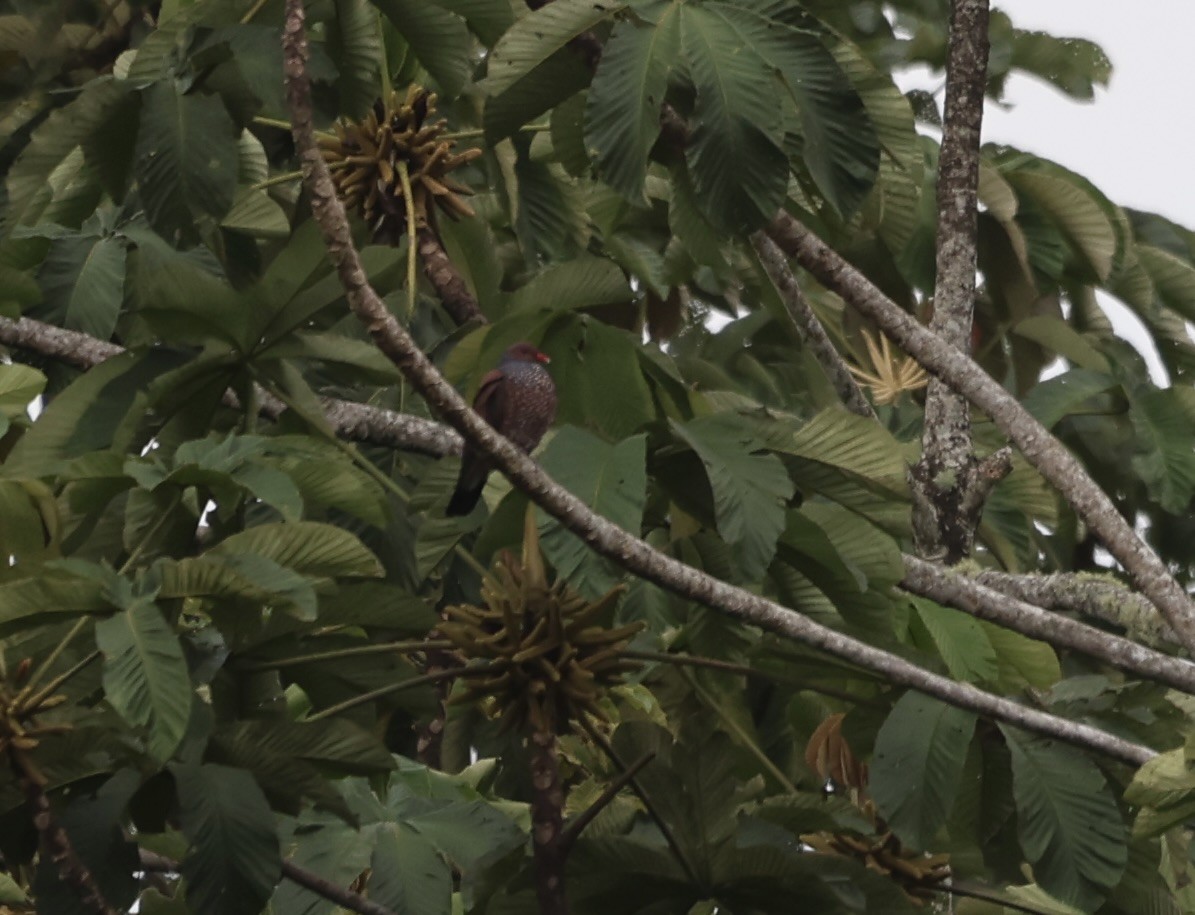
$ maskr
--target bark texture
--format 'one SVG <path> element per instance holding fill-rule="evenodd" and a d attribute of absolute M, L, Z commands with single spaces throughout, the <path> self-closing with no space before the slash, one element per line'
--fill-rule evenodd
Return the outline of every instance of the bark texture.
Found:
<path fill-rule="evenodd" d="M 969 353 L 976 287 L 977 249 L 977 200 L 980 140 L 989 45 L 989 0 L 953 0 L 946 71 L 946 94 L 944 124 L 937 179 L 938 218 L 936 252 L 936 273 L 931 330 L 950 346 Z M 1012 468 L 1006 457 L 985 463 L 976 459 L 971 432 L 970 403 L 936 376 L 928 383 L 921 458 L 910 470 L 915 545 L 920 556 L 953 564 L 970 555 L 984 502 L 995 482 Z"/>

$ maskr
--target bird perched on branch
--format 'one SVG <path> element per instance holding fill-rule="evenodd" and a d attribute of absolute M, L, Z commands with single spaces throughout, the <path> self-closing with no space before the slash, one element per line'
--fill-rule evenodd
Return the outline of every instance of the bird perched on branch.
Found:
<path fill-rule="evenodd" d="M 557 401 L 554 383 L 545 366 L 551 359 L 528 342 L 519 342 L 506 350 L 498 367 L 484 377 L 473 403 L 473 409 L 495 429 L 524 451 L 530 453 L 539 442 L 554 418 Z M 479 501 L 488 476 L 495 467 L 488 457 L 466 442 L 457 485 L 447 508 L 448 516 L 467 515 Z"/>

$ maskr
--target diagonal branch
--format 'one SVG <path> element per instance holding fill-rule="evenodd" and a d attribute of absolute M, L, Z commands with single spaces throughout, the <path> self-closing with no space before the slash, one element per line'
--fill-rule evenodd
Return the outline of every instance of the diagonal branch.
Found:
<path fill-rule="evenodd" d="M 1157 754 L 1152 750 L 1084 724 L 1068 721 L 919 668 L 903 659 L 832 630 L 759 595 L 728 584 L 660 552 L 592 511 L 585 503 L 548 477 L 537 464 L 480 418 L 436 369 L 370 286 L 353 243 L 345 214 L 313 136 L 310 84 L 306 71 L 307 45 L 303 0 L 287 0 L 283 40 L 286 91 L 295 141 L 314 218 L 319 222 L 330 257 L 344 286 L 348 302 L 381 351 L 393 361 L 430 406 L 483 453 L 492 458 L 496 467 L 533 501 L 596 551 L 637 575 L 676 594 L 809 645 L 884 675 L 893 683 L 916 689 L 949 703 L 1074 745 L 1099 750 L 1137 766 Z"/>
<path fill-rule="evenodd" d="M 785 259 L 784 254 L 765 232 L 759 231 L 752 235 L 751 243 L 766 273 L 776 289 L 802 343 L 807 346 L 836 390 L 839 397 L 851 412 L 873 419 L 877 418 L 875 411 L 859 387 L 844 361 L 802 293 Z"/>
<path fill-rule="evenodd" d="M 1074 650 L 1109 663 L 1118 668 L 1195 695 L 1195 662 L 1170 656 L 1063 616 L 1047 612 L 1039 607 L 987 587 L 975 579 L 912 556 L 904 556 L 905 576 L 900 585 L 904 589 L 1037 639 Z"/>
<path fill-rule="evenodd" d="M 365 915 L 397 915 L 394 911 L 340 886 L 284 858 L 282 862 L 282 876 L 325 899 L 335 903 L 341 908 Z M 144 848 L 139 850 L 141 867 L 150 872 L 179 873 L 181 864 L 177 861 Z"/>
<path fill-rule="evenodd" d="M 1174 632 L 1150 602 L 1109 576 L 1091 573 L 1014 574 L 990 570 L 970 569 L 958 566 L 955 571 L 973 578 L 982 585 L 1020 600 L 1042 607 L 1076 612 L 1112 624 L 1129 632 L 1136 640 L 1155 648 L 1176 642 Z"/>
<path fill-rule="evenodd" d="M 1142 593 L 1162 612 L 1190 654 L 1195 655 L 1195 609 L 1185 591 L 1154 552 L 1138 536 L 1076 458 L 1007 391 L 964 353 L 946 344 L 887 297 L 857 269 L 787 213 L 779 213 L 767 227 L 770 237 L 823 285 L 840 296 L 849 305 L 873 320 L 925 369 L 946 382 L 984 412 L 1014 442 L 1029 462 L 1053 485 L 1134 580 Z"/>

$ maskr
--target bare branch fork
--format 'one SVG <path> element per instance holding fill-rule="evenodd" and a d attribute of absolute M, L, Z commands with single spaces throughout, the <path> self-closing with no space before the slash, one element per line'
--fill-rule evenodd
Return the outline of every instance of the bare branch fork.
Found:
<path fill-rule="evenodd" d="M 827 288 L 839 295 L 846 303 L 872 320 L 929 372 L 943 380 L 986 413 L 1040 473 L 1056 489 L 1130 575 L 1142 593 L 1162 612 L 1189 654 L 1195 655 L 1195 610 L 1188 595 L 1154 552 L 1140 539 L 1099 486 L 1092 480 L 1079 461 L 1007 391 L 964 353 L 945 343 L 903 310 L 840 255 L 787 213 L 780 213 L 766 228 L 773 240 Z"/>
<path fill-rule="evenodd" d="M 350 303 L 381 351 L 391 359 L 435 411 L 487 455 L 513 484 L 595 550 L 637 575 L 685 597 L 885 675 L 891 682 L 916 689 L 955 705 L 1082 747 L 1099 750 L 1137 766 L 1155 755 L 1154 751 L 1083 724 L 1071 722 L 916 667 L 904 660 L 818 624 L 774 602 L 721 581 L 661 553 L 590 510 L 586 504 L 550 479 L 536 464 L 482 420 L 439 373 L 371 288 L 352 242 L 346 216 L 314 140 L 311 117 L 310 84 L 306 74 L 307 45 L 302 0 L 287 0 L 283 41 L 287 96 L 297 149 L 313 211 Z"/>

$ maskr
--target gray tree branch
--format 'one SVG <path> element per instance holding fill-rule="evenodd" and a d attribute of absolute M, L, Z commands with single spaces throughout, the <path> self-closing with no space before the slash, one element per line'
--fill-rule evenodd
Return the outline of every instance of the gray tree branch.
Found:
<path fill-rule="evenodd" d="M 977 247 L 977 204 L 980 140 L 988 54 L 988 0 L 953 0 L 946 67 L 946 94 L 944 124 L 937 179 L 938 214 L 935 285 L 930 329 L 954 348 L 969 354 L 976 287 Z M 984 502 L 994 482 L 992 469 L 1003 469 L 1005 476 L 1012 466 L 1008 460 L 983 469 L 973 450 L 969 401 L 935 376 L 928 383 L 921 458 L 910 470 L 915 545 L 920 555 L 952 564 L 970 555 Z"/>
<path fill-rule="evenodd" d="M 1040 607 L 1076 612 L 1122 628 L 1136 640 L 1153 647 L 1177 644 L 1177 639 L 1174 632 L 1152 603 L 1108 576 L 1092 573 L 1014 574 L 968 567 L 964 564 L 955 570 L 973 578 L 982 585 Z"/>
<path fill-rule="evenodd" d="M 1063 616 L 1048 612 L 1032 604 L 989 587 L 981 579 L 968 577 L 950 569 L 910 556 L 904 556 L 905 576 L 900 585 L 906 590 L 1056 646 L 1065 647 L 1104 661 L 1118 668 L 1195 695 L 1195 662 L 1170 656 Z"/>
<path fill-rule="evenodd" d="M 1076 458 L 1009 393 L 964 353 L 945 343 L 898 306 L 845 259 L 787 213 L 778 213 L 766 230 L 779 246 L 830 290 L 838 294 L 849 305 L 876 322 L 892 340 L 932 374 L 940 378 L 982 410 L 1016 445 L 1029 462 L 1053 485 L 1134 580 L 1141 592 L 1162 612 L 1189 653 L 1195 656 L 1195 609 L 1185 591 L 1154 552 L 1138 536 Z"/>
<path fill-rule="evenodd" d="M 762 230 L 752 234 L 751 242 L 764 269 L 776 289 L 799 338 L 809 349 L 844 403 L 851 412 L 873 419 L 877 418 L 874 409 L 859 387 L 844 361 L 802 293 L 782 251 Z"/>
<path fill-rule="evenodd" d="M 460 453 L 461 440 L 458 434 L 439 423 L 413 415 L 398 413 L 364 404 L 325 397 L 322 401 L 325 418 L 338 435 L 347 439 L 440 457 Z M 124 351 L 123 347 L 77 332 L 23 317 L 18 320 L 0 318 L 0 344 L 37 353 L 86 370 Z M 259 387 L 256 395 L 262 415 L 275 420 L 286 408 L 282 402 Z M 230 391 L 225 394 L 225 403 L 236 410 L 240 408 L 239 399 Z"/>
<path fill-rule="evenodd" d="M 345 213 L 314 140 L 309 79 L 306 73 L 307 45 L 303 0 L 287 0 L 283 41 L 285 82 L 296 147 L 313 213 L 323 233 L 329 256 L 341 279 L 349 304 L 382 352 L 392 360 L 433 409 L 495 463 L 496 467 L 532 500 L 593 549 L 637 575 L 679 595 L 882 674 L 892 683 L 917 689 L 951 704 L 1075 745 L 1103 752 L 1137 766 L 1156 755 L 1154 751 L 1087 725 L 1066 720 L 924 670 L 903 659 L 832 630 L 759 595 L 728 584 L 660 552 L 589 509 L 586 504 L 549 478 L 536 463 L 479 417 L 436 369 L 370 286 L 353 243 Z"/>

